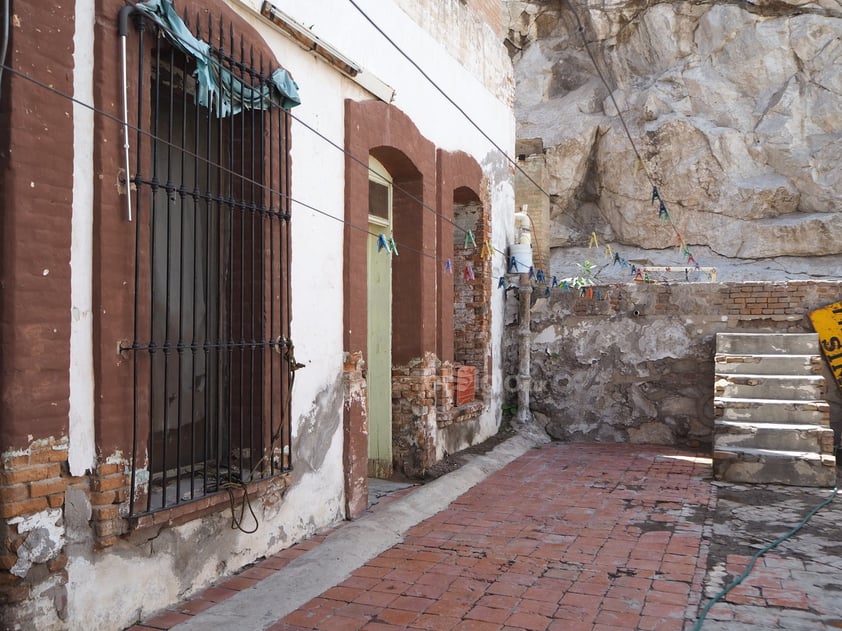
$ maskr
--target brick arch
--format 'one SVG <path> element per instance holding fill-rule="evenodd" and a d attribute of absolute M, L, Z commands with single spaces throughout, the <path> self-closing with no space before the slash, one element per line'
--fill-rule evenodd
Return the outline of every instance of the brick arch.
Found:
<path fill-rule="evenodd" d="M 435 146 L 423 137 L 409 117 L 394 106 L 378 101 L 357 102 L 346 100 L 346 146 L 349 156 L 346 160 L 345 237 L 344 319 L 345 323 L 345 348 L 349 351 L 365 349 L 367 317 L 365 312 L 366 290 L 366 232 L 354 228 L 368 225 L 368 156 L 372 155 L 383 163 L 395 180 L 394 208 L 405 227 L 412 226 L 411 232 L 396 225 L 395 241 L 406 246 L 395 259 L 395 275 L 408 274 L 400 282 L 415 283 L 411 304 L 417 312 L 404 332 L 412 338 L 403 343 L 401 349 L 394 349 L 396 360 L 400 361 L 435 351 L 435 268 L 435 258 L 423 254 L 435 255 L 436 215 L 423 206 L 434 207 L 435 192 Z"/>
<path fill-rule="evenodd" d="M 368 225 L 368 156 L 376 157 L 392 175 L 395 184 L 393 197 L 394 235 L 399 247 L 399 256 L 393 258 L 393 363 L 406 363 L 436 350 L 436 215 L 428 209 L 435 206 L 436 152 L 434 145 L 423 137 L 409 117 L 394 106 L 378 101 L 360 102 L 345 100 L 345 143 L 347 154 L 345 169 L 344 298 L 344 345 L 347 352 L 364 354 L 367 343 L 367 231 L 358 229 Z M 359 514 L 367 508 L 367 448 L 366 403 L 364 395 L 345 402 L 344 439 L 346 514 L 351 517 Z"/>
<path fill-rule="evenodd" d="M 484 238 L 490 238 L 488 213 L 485 209 L 488 205 L 482 170 L 479 164 L 470 156 L 463 152 L 451 152 L 440 149 L 437 152 L 437 255 L 441 261 L 455 260 L 455 232 L 462 233 L 454 228 L 454 206 L 475 203 L 483 207 L 482 220 L 483 232 L 475 237 L 480 248 Z M 437 319 L 439 334 L 437 342 L 437 355 L 443 361 L 454 361 L 454 279 L 461 278 L 462 271 L 454 266 L 452 274 L 446 271 L 443 266 L 439 266 L 437 289 Z M 482 281 L 483 276 L 477 275 L 477 280 Z"/>

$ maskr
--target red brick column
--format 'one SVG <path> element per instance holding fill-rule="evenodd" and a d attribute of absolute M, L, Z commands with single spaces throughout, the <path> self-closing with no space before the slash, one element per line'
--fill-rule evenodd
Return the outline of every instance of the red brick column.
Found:
<path fill-rule="evenodd" d="M 428 353 L 422 358 L 413 360 L 407 364 L 393 369 L 393 395 L 392 418 L 394 449 L 394 458 L 406 476 L 422 476 L 436 461 L 436 420 L 438 387 L 437 360 L 433 353 Z"/>

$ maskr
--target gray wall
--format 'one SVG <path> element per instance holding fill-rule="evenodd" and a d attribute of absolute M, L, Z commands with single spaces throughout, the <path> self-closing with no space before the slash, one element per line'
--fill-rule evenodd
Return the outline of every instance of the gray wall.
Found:
<path fill-rule="evenodd" d="M 531 311 L 532 363 L 531 409 L 536 420 L 557 440 L 583 440 L 693 446 L 707 445 L 712 441 L 715 333 L 720 332 L 812 332 L 808 312 L 842 299 L 842 281 L 791 281 L 770 283 L 756 282 L 712 284 L 659 284 L 637 283 L 592 287 L 589 293 L 552 288 L 548 297 L 543 286 L 536 287 Z M 507 291 L 508 332 L 506 345 L 508 374 L 517 374 L 516 319 L 517 291 Z M 842 424 L 842 397 L 825 364 L 827 396 L 831 404 L 831 424 Z"/>

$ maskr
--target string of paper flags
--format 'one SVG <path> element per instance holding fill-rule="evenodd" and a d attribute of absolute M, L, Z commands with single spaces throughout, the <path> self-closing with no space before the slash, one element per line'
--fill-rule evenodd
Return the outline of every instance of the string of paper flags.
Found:
<path fill-rule="evenodd" d="M 387 236 L 384 232 L 377 235 L 377 248 L 378 252 L 384 251 L 390 255 L 399 256 L 397 244 L 392 236 Z M 490 239 L 485 239 L 480 250 L 480 256 L 484 259 L 491 259 L 495 251 Z M 471 281 L 476 280 L 476 274 L 474 269 L 472 263 L 468 260 L 462 273 L 462 278 L 467 281 Z M 477 247 L 476 238 L 472 230 L 468 229 L 465 236 L 464 245 L 465 249 Z M 447 258 L 443 264 L 444 271 L 453 274 L 453 262 L 451 258 Z"/>
<path fill-rule="evenodd" d="M 566 279 L 560 280 L 555 274 L 548 280 L 545 270 L 536 268 L 521 261 L 515 256 L 509 256 L 507 263 L 507 274 L 526 274 L 529 280 L 545 287 L 545 295 L 549 296 L 552 289 L 558 288 L 563 292 L 578 291 L 582 297 L 590 299 L 603 297 L 603 290 L 594 288 L 583 279 Z M 653 186 L 650 203 L 657 204 L 659 222 L 672 226 L 676 233 L 675 245 L 680 253 L 685 259 L 685 266 L 677 266 L 676 272 L 684 268 L 685 281 L 689 281 L 689 273 L 691 268 L 695 271 L 701 271 L 700 266 L 683 237 L 672 222 L 672 217 L 657 187 Z M 598 235 L 593 230 L 589 242 L 589 248 L 602 250 L 606 259 L 610 261 L 612 266 L 619 265 L 621 269 L 627 269 L 635 282 L 654 282 L 646 268 L 632 263 L 615 251 L 610 244 L 600 245 Z M 382 233 L 378 235 L 378 252 L 385 250 L 389 255 L 399 256 L 395 239 Z M 483 259 L 490 259 L 495 251 L 489 239 L 485 239 L 479 252 Z M 474 281 L 477 277 L 472 264 L 469 260 L 462 271 L 462 278 L 467 281 Z M 464 249 L 477 248 L 476 238 L 472 230 L 467 229 L 464 240 Z M 513 285 L 505 275 L 498 277 L 497 288 L 507 289 Z M 449 258 L 443 262 L 444 271 L 453 274 L 453 261 Z"/>
<path fill-rule="evenodd" d="M 563 291 L 579 291 L 582 297 L 601 299 L 602 290 L 598 289 L 594 290 L 586 281 L 566 279 L 560 281 L 555 275 L 548 281 L 544 270 L 525 265 L 512 255 L 508 262 L 508 274 L 526 273 L 529 279 L 540 285 L 545 285 L 545 295 L 549 296 L 552 289 L 559 288 Z M 675 271 L 680 271 L 684 267 L 685 281 L 689 281 L 690 269 L 701 272 L 701 267 L 684 239 L 673 222 L 668 208 L 657 187 L 653 185 L 651 197 L 651 204 L 657 204 L 659 221 L 663 224 L 668 224 L 677 232 L 674 244 L 685 260 L 685 264 L 677 267 Z M 652 282 L 653 280 L 646 268 L 629 262 L 608 244 L 601 248 L 597 234 L 593 230 L 589 242 L 589 248 L 603 249 L 605 258 L 611 261 L 611 265 L 618 265 L 623 269 L 627 269 L 635 282 Z M 505 276 L 499 276 L 497 287 L 505 290 L 512 285 Z M 670 267 L 662 269 L 673 271 Z"/>

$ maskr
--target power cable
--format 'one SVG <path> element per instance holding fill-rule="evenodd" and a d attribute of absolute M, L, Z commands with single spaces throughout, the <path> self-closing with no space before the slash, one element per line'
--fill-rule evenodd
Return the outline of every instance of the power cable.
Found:
<path fill-rule="evenodd" d="M 538 183 L 489 136 L 451 96 L 432 79 L 416 61 L 409 56 L 354 0 L 347 0 L 378 33 L 419 72 L 424 79 L 435 89 L 485 138 L 491 143 L 503 157 L 533 185 L 552 202 L 552 196 Z M 678 229 L 672 221 L 665 204 L 649 171 L 639 152 L 609 84 L 598 64 L 592 52 L 584 35 L 584 26 L 572 5 L 571 0 L 567 0 L 569 9 L 573 14 L 578 26 L 578 30 L 582 36 L 584 47 L 600 79 L 605 86 L 617 112 L 618 117 L 632 148 L 638 163 L 642 165 L 647 178 L 653 189 L 653 202 L 657 199 L 660 203 L 659 214 L 663 220 L 667 221 L 677 235 L 679 244 L 683 246 L 687 255 L 689 252 Z M 536 247 L 540 250 L 540 246 L 537 235 L 533 235 Z M 690 259 L 695 261 L 690 253 Z"/>
<path fill-rule="evenodd" d="M 369 231 L 367 227 L 358 226 L 330 212 L 295 198 L 291 194 L 271 188 L 266 188 L 263 182 L 252 180 L 237 172 L 222 165 L 213 164 L 225 173 L 243 179 L 244 182 L 265 188 L 268 193 L 280 197 L 314 212 L 349 226 L 353 229 L 366 233 L 374 237 L 379 237 L 380 235 Z M 2 64 L 1 67 L 45 90 L 50 92 L 59 97 L 79 105 L 105 118 L 122 125 L 124 121 L 119 117 L 50 86 L 27 74 L 12 67 Z M 150 139 L 178 149 L 199 162 L 206 162 L 207 158 L 192 152 L 180 146 L 158 137 L 147 131 L 130 124 L 130 129 Z M 448 219 L 407 191 L 395 186 L 399 190 L 421 205 L 423 209 L 433 213 L 447 221 L 467 235 L 468 231 Z M 367 170 L 369 166 L 364 163 L 319 133 L 313 128 L 296 117 L 295 119 L 350 157 L 356 162 L 364 165 Z M 399 243 L 400 249 L 411 252 L 444 263 L 437 255 Z M 504 255 L 506 254 L 497 248 L 492 247 L 493 251 Z"/>
<path fill-rule="evenodd" d="M 507 152 L 482 129 L 450 96 L 447 92 L 436 83 L 396 42 L 353 0 L 347 0 L 371 25 L 396 50 L 459 112 L 484 138 L 490 142 L 495 149 L 515 168 L 523 175 L 540 191 L 551 200 L 551 195 L 527 173 L 520 166 L 516 161 L 509 156 Z"/>
<path fill-rule="evenodd" d="M 628 139 L 638 164 L 642 166 L 645 175 L 652 189 L 652 201 L 658 200 L 660 204 L 659 214 L 666 213 L 666 219 L 678 237 L 679 245 L 684 243 L 683 238 L 678 229 L 672 221 L 666 208 L 665 202 L 656 183 L 638 149 L 626 122 L 618 103 L 614 95 L 614 91 L 602 71 L 591 49 L 585 33 L 585 27 L 573 5 L 573 0 L 565 0 L 568 9 L 575 19 L 577 26 L 577 31 L 580 35 L 583 46 L 597 74 L 607 91 L 622 127 Z"/>

